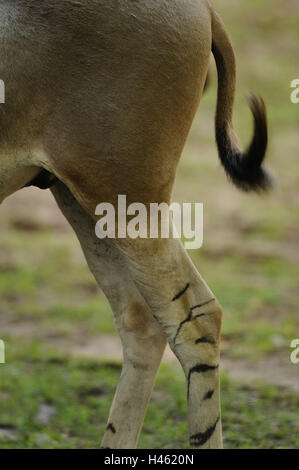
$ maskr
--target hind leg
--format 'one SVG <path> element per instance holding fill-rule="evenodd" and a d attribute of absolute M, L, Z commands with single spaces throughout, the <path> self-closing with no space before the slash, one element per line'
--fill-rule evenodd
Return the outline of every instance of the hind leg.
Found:
<path fill-rule="evenodd" d="M 222 448 L 219 378 L 219 347 L 222 310 L 212 293 L 191 262 L 180 242 L 176 240 L 132 240 L 120 241 L 122 251 L 126 257 L 132 278 L 166 334 L 169 344 L 179 360 L 184 370 L 187 381 L 187 390 L 190 444 L 194 448 Z"/>
<path fill-rule="evenodd" d="M 52 191 L 60 208 L 74 229 L 80 242 L 91 271 L 110 302 L 123 346 L 124 362 L 120 379 L 111 409 L 107 428 L 102 443 L 103 448 L 136 448 L 142 424 L 157 372 L 165 347 L 166 341 L 165 337 L 135 285 L 131 279 L 123 258 L 116 248 L 108 241 L 99 241 L 95 235 L 94 221 L 80 206 L 66 187 L 61 183 L 57 183 Z"/>

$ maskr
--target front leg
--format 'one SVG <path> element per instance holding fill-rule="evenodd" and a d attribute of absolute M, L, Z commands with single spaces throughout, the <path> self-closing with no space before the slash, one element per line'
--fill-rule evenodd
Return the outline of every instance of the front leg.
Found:
<path fill-rule="evenodd" d="M 124 356 L 124 361 L 120 379 L 110 412 L 108 424 L 102 443 L 102 448 L 132 449 L 136 447 L 146 411 L 153 387 L 155 379 L 165 347 L 166 343 L 165 337 L 155 323 L 143 316 L 148 308 L 140 303 L 128 308 L 126 307 L 127 312 L 123 318 L 119 318 L 118 323 L 118 327 L 122 341 Z M 144 334 L 141 331 L 143 326 L 145 330 Z M 125 316 L 129 320 L 127 326 Z M 132 323 L 137 322 L 138 326 Z"/>

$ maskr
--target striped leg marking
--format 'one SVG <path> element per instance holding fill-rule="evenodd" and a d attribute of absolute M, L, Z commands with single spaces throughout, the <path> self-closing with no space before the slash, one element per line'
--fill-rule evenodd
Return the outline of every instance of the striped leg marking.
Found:
<path fill-rule="evenodd" d="M 182 321 L 179 325 L 173 341 L 175 346 L 177 338 L 183 326 L 188 322 L 192 321 L 192 319 L 195 319 L 203 316 L 207 314 L 203 313 L 199 314 L 196 315 L 193 315 L 194 310 L 198 309 L 210 303 L 216 299 L 213 298 L 209 300 L 200 304 L 194 306 L 190 308 L 188 315 L 185 320 Z"/>
<path fill-rule="evenodd" d="M 116 430 L 112 423 L 109 423 L 107 426 L 106 430 L 108 431 L 109 429 L 114 435 L 116 432 Z"/>
<path fill-rule="evenodd" d="M 215 423 L 204 432 L 200 432 L 195 434 L 190 437 L 190 445 L 193 447 L 200 447 L 204 445 L 212 436 L 220 419 L 219 415 Z"/>
<path fill-rule="evenodd" d="M 189 370 L 187 387 L 187 395 L 189 399 L 190 384 L 191 378 L 191 377 L 193 373 L 205 373 L 205 372 L 217 369 L 220 366 L 217 366 L 219 365 L 213 366 L 206 364 L 197 364 L 197 365 L 193 367 Z"/>

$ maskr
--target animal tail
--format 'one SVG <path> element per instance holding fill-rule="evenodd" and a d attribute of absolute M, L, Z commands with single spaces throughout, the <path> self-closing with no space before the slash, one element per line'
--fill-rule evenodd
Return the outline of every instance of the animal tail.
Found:
<path fill-rule="evenodd" d="M 268 142 L 267 121 L 265 105 L 262 99 L 252 94 L 248 99 L 254 120 L 254 135 L 247 151 L 242 152 L 236 135 L 234 131 L 232 122 L 235 91 L 236 75 L 236 68 L 234 52 L 228 34 L 222 21 L 216 13 L 212 10 L 212 50 L 216 63 L 218 75 L 218 92 L 216 118 L 215 120 L 216 136 L 219 156 L 223 166 L 228 176 L 237 187 L 244 191 L 254 191 L 259 192 L 268 190 L 272 185 L 272 180 L 266 171 L 262 166 L 265 156 Z"/>

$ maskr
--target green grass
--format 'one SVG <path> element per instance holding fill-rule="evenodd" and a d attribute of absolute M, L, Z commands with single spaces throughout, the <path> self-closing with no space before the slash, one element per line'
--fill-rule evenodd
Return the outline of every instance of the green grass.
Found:
<path fill-rule="evenodd" d="M 297 264 L 276 258 L 251 260 L 247 256 L 237 255 L 226 255 L 218 261 L 216 270 L 209 256 L 204 254 L 204 249 L 202 254 L 195 253 L 191 254 L 195 262 L 205 274 L 205 278 L 212 287 L 214 292 L 224 308 L 223 331 L 223 339 L 232 339 L 233 348 L 229 354 L 233 357 L 242 357 L 254 359 L 260 358 L 274 352 L 279 352 L 283 355 L 288 355 L 290 339 L 296 337 L 296 333 L 299 332 L 298 303 L 298 271 Z M 273 340 L 278 334 L 281 338 L 280 345 L 274 345 Z"/>
<path fill-rule="evenodd" d="M 17 433 L 17 441 L 0 438 L 1 448 L 94 448 L 99 447 L 116 384 L 120 373 L 119 363 L 100 362 L 80 359 L 71 359 L 60 353 L 48 350 L 37 343 L 32 343 L 21 341 L 17 344 L 8 342 L 7 355 L 7 365 L 1 366 L 0 417 L 0 429 L 8 429 Z M 298 420 L 299 404 L 298 397 L 282 389 L 260 385 L 244 386 L 232 382 L 227 376 L 222 375 L 222 406 L 225 448 L 293 448 L 299 445 L 299 424 Z M 185 401 L 185 384 L 182 372 L 173 366 L 164 365 L 160 371 L 155 390 L 145 421 L 140 444 L 142 448 L 184 448 L 188 447 Z M 47 425 L 42 425 L 35 421 L 41 405 L 52 406 L 55 412 Z"/>
<path fill-rule="evenodd" d="M 61 235 L 59 245 L 54 240 L 53 235 L 37 232 L 16 237 L 12 236 L 12 230 L 3 235 L 0 244 L 3 250 L 8 254 L 8 258 L 17 260 L 0 267 L 0 285 L 1 307 L 4 311 L 13 309 L 15 320 L 23 321 L 33 321 L 45 329 L 49 327 L 58 331 L 73 329 L 79 329 L 83 323 L 86 334 L 110 333 L 115 331 L 111 310 L 106 300 L 95 283 L 85 264 L 81 262 L 74 262 L 73 251 L 79 248 L 74 244 L 74 238 L 69 233 Z"/>

